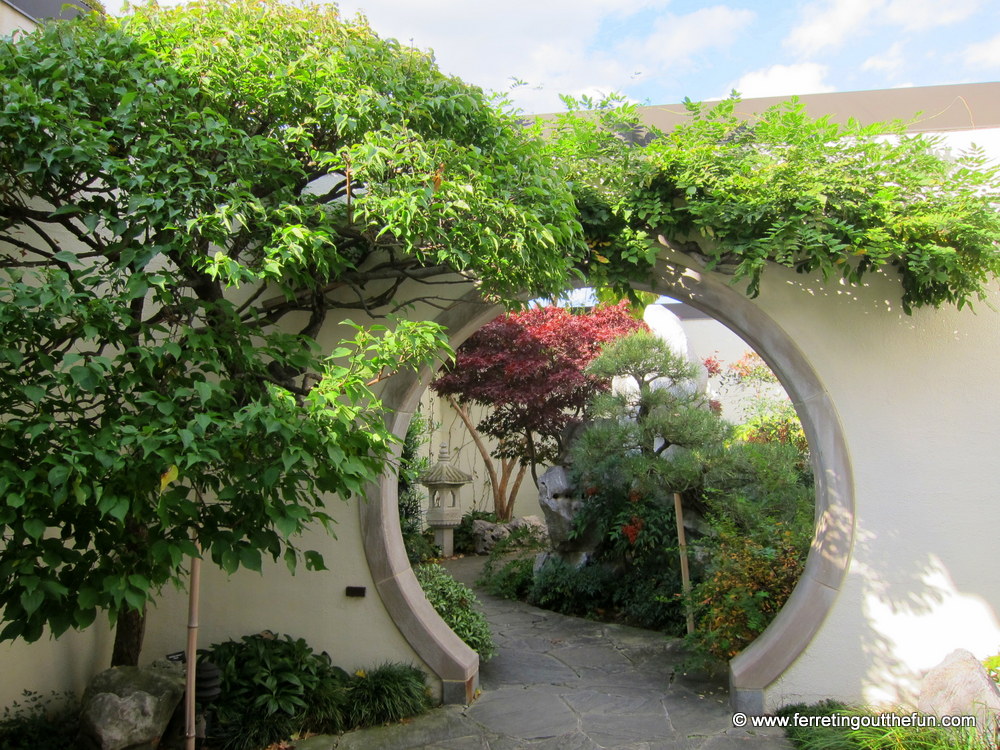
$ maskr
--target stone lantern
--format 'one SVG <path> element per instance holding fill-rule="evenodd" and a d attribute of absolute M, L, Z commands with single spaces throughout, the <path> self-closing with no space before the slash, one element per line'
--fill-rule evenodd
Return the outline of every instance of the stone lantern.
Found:
<path fill-rule="evenodd" d="M 426 472 L 419 476 L 417 481 L 429 489 L 429 505 L 426 517 L 427 525 L 435 530 L 435 543 L 441 547 L 444 556 L 450 556 L 454 554 L 453 539 L 453 529 L 461 523 L 462 513 L 459 491 L 462 486 L 472 481 L 472 476 L 460 470 L 451 463 L 447 444 L 442 443 L 437 463 Z"/>

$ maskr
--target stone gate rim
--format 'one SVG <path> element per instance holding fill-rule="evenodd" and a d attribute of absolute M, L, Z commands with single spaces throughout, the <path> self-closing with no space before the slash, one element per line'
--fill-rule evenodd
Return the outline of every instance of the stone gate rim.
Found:
<path fill-rule="evenodd" d="M 766 691 L 804 652 L 826 618 L 843 583 L 854 540 L 855 503 L 853 473 L 839 415 L 820 377 L 792 338 L 755 303 L 721 277 L 679 264 L 660 262 L 649 290 L 676 298 L 708 314 L 743 338 L 773 369 L 798 410 L 811 451 L 816 487 L 816 529 L 803 574 L 788 601 L 768 628 L 729 664 L 730 700 L 733 710 L 757 715 L 764 712 Z M 397 485 L 390 471 L 382 479 L 374 496 L 361 506 L 361 524 L 366 557 L 380 597 L 401 634 L 441 681 L 444 703 L 468 703 L 478 687 L 478 656 L 446 626 L 423 595 L 402 546 L 397 507 Z M 427 369 L 418 373 L 402 372 L 389 379 L 382 394 L 392 432 L 402 437 L 424 391 L 435 373 Z M 473 291 L 438 316 L 436 321 L 448 328 L 454 348 L 504 310 L 498 306 L 481 302 Z"/>

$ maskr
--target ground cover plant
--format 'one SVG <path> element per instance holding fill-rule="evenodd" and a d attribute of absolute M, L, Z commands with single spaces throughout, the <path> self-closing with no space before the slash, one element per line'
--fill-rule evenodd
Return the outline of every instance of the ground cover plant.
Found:
<path fill-rule="evenodd" d="M 26 690 L 22 700 L 4 708 L 3 714 L 0 718 L 0 746 L 6 750 L 64 750 L 75 746 L 79 729 L 79 703 L 75 696 L 68 694 L 56 694 L 44 695 Z"/>
<path fill-rule="evenodd" d="M 431 704 L 424 674 L 411 665 L 389 663 L 350 674 L 333 664 L 329 654 L 316 654 L 304 640 L 264 633 L 213 645 L 202 657 L 220 666 L 222 695 L 211 704 L 211 743 L 225 750 L 257 750 L 272 743 L 309 733 L 338 733 L 349 729 L 391 723 L 426 710 Z"/>
<path fill-rule="evenodd" d="M 493 595 L 510 599 L 527 599 L 532 588 L 534 577 L 534 566 L 537 555 L 545 549 L 545 544 L 530 527 L 524 526 L 513 530 L 507 537 L 497 541 L 488 555 L 477 583 Z"/>
<path fill-rule="evenodd" d="M 456 580 L 441 565 L 431 564 L 423 564 L 415 567 L 414 572 L 427 599 L 453 632 L 479 655 L 481 662 L 489 660 L 497 652 L 487 620 L 479 608 L 479 602 L 472 590 Z"/>

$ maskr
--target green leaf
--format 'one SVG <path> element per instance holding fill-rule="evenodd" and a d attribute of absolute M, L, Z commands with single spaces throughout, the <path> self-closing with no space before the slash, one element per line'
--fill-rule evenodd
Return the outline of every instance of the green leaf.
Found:
<path fill-rule="evenodd" d="M 32 592 L 23 592 L 20 597 L 20 602 L 25 611 L 25 614 L 30 617 L 36 612 L 45 600 L 45 594 L 40 589 Z"/>
<path fill-rule="evenodd" d="M 90 587 L 84 587 L 77 592 L 77 600 L 79 607 L 85 610 L 95 608 L 98 602 L 98 594 L 96 590 Z"/>
<path fill-rule="evenodd" d="M 33 539 L 40 539 L 43 535 L 48 527 L 46 522 L 40 519 L 34 518 L 29 518 L 24 521 L 22 526 L 26 534 Z"/>
<path fill-rule="evenodd" d="M 130 506 L 129 499 L 122 497 L 116 497 L 112 502 L 107 512 L 119 521 L 123 521 L 128 513 Z"/>
<path fill-rule="evenodd" d="M 297 520 L 286 515 L 282 515 L 275 519 L 275 525 L 279 531 L 285 538 L 289 538 L 298 531 L 299 525 Z"/>
<path fill-rule="evenodd" d="M 46 397 L 46 390 L 36 385 L 21 385 L 20 390 L 34 403 L 39 403 Z"/>
<path fill-rule="evenodd" d="M 322 555 L 315 551 L 309 550 L 304 552 L 304 557 L 307 570 L 311 570 L 320 571 L 329 569 L 326 566 Z"/>
<path fill-rule="evenodd" d="M 259 550 L 251 547 L 241 546 L 239 549 L 239 560 L 241 565 L 246 568 L 260 573 L 262 562 L 261 554 Z"/>
<path fill-rule="evenodd" d="M 75 625 L 80 629 L 86 629 L 95 621 L 97 612 L 96 608 L 88 608 L 86 609 L 76 609 L 73 614 Z"/>
<path fill-rule="evenodd" d="M 96 389 L 99 381 L 97 375 L 89 366 L 83 365 L 78 365 L 71 368 L 69 373 L 74 382 L 85 391 L 91 392 Z"/>
<path fill-rule="evenodd" d="M 133 588 L 126 588 L 123 595 L 125 600 L 130 606 L 134 610 L 140 611 L 144 609 L 147 601 L 145 593 Z"/>
<path fill-rule="evenodd" d="M 283 558 L 290 573 L 294 575 L 297 565 L 297 557 L 293 548 L 286 548 Z"/>
<path fill-rule="evenodd" d="M 240 561 L 240 557 L 232 548 L 228 548 L 221 554 L 221 566 L 226 573 L 231 575 L 238 569 Z"/>
<path fill-rule="evenodd" d="M 58 487 L 64 484 L 69 476 L 71 471 L 70 467 L 64 464 L 58 464 L 50 469 L 47 475 L 48 483 L 54 487 Z"/>

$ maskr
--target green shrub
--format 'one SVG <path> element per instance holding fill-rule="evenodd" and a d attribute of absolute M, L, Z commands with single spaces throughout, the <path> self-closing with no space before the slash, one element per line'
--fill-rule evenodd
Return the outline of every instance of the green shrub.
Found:
<path fill-rule="evenodd" d="M 423 528 L 424 498 L 419 488 L 417 478 L 429 467 L 429 460 L 419 455 L 420 447 L 429 440 L 430 426 L 426 418 L 418 412 L 411 418 L 403 444 L 398 468 L 398 510 L 401 533 L 405 550 L 412 566 L 439 556 L 439 551 Z"/>
<path fill-rule="evenodd" d="M 498 541 L 490 552 L 477 584 L 482 586 L 491 594 L 502 598 L 524 600 L 527 596 L 533 582 L 533 569 L 536 556 L 545 546 L 539 535 L 530 527 L 521 527 L 513 530 L 509 536 Z"/>
<path fill-rule="evenodd" d="M 370 671 L 358 670 L 350 682 L 347 693 L 347 714 L 352 727 L 368 727 L 397 722 L 404 718 L 416 715 L 427 710 L 432 703 L 423 672 L 414 666 L 396 663 L 386 663 Z"/>
<path fill-rule="evenodd" d="M 566 614 L 585 616 L 593 615 L 599 610 L 611 608 L 613 603 L 613 590 L 616 583 L 616 576 L 609 568 L 596 564 L 576 568 L 556 557 L 546 561 L 536 573 L 528 598 L 530 602 L 538 606 Z"/>
<path fill-rule="evenodd" d="M 261 634 L 213 645 L 204 656 L 220 667 L 222 694 L 213 705 L 215 739 L 224 750 L 253 750 L 304 731 L 337 732 L 345 729 L 345 712 L 348 675 L 333 664 L 327 654 L 316 654 L 304 640 Z"/>
<path fill-rule="evenodd" d="M 627 570 L 613 585 L 613 603 L 618 619 L 632 626 L 660 631 L 679 636 L 686 632 L 686 617 L 676 549 L 671 549 L 669 554 L 658 560 Z"/>
<path fill-rule="evenodd" d="M 402 534 L 404 548 L 411 566 L 416 566 L 440 558 L 442 550 L 433 542 L 433 532 L 429 530 L 423 531 L 416 529 L 404 530 Z"/>
<path fill-rule="evenodd" d="M 414 571 L 424 593 L 436 611 L 455 633 L 468 645 L 479 654 L 481 661 L 487 661 L 497 652 L 486 618 L 478 608 L 479 602 L 472 590 L 456 580 L 440 565 L 426 564 L 415 567 Z"/>
<path fill-rule="evenodd" d="M 44 696 L 36 692 L 23 691 L 23 703 L 15 702 L 4 710 L 0 723 L 0 747 L 4 750 L 65 750 L 76 746 L 76 739 L 79 728 L 79 708 L 74 696 L 68 693 Z"/>
<path fill-rule="evenodd" d="M 801 548 L 804 557 L 813 534 L 815 509 L 814 482 L 809 466 L 801 462 L 801 455 L 795 447 L 784 443 L 749 443 L 735 442 L 714 462 L 706 473 L 703 494 L 713 527 L 724 529 L 732 528 L 763 543 L 774 541 L 776 524 L 781 524 L 781 529 L 791 531 Z"/>
<path fill-rule="evenodd" d="M 713 548 L 707 578 L 695 587 L 693 598 L 697 606 L 698 629 L 689 639 L 697 650 L 720 660 L 728 660 L 738 653 L 764 630 L 784 604 L 800 577 L 804 564 L 801 551 L 790 532 L 776 532 L 776 542 L 766 545 L 730 530 L 722 532 Z"/>
<path fill-rule="evenodd" d="M 534 555 L 496 561 L 491 565 L 489 560 L 484 567 L 483 572 L 477 582 L 491 594 L 498 597 L 515 600 L 525 600 L 532 586 L 534 578 Z"/>

